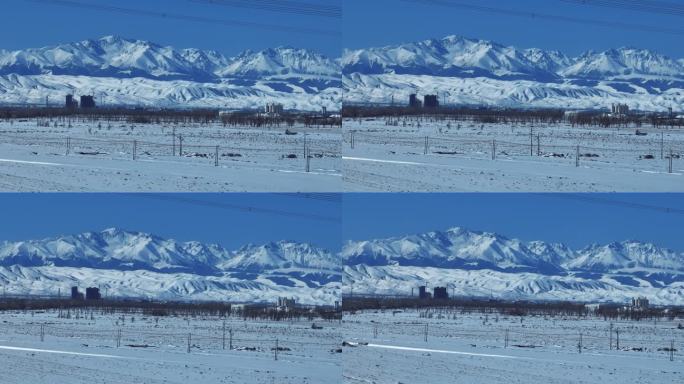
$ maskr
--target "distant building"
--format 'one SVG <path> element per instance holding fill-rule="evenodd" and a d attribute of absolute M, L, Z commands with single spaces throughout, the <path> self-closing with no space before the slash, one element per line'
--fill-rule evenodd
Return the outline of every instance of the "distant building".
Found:
<path fill-rule="evenodd" d="M 284 109 L 283 105 L 278 103 L 269 103 L 265 105 L 264 111 L 267 115 L 271 115 L 276 116 L 280 115 L 283 113 Z"/>
<path fill-rule="evenodd" d="M 82 95 L 80 98 L 80 107 L 83 109 L 95 108 L 96 106 L 94 96 L 88 95 Z"/>
<path fill-rule="evenodd" d="M 100 300 L 101 296 L 99 288 L 93 287 L 88 287 L 90 288 L 86 288 L 86 300 Z"/>
<path fill-rule="evenodd" d="M 296 302 L 294 298 L 281 297 L 278 297 L 277 302 L 277 308 L 280 310 L 287 310 L 293 308 L 296 304 Z"/>
<path fill-rule="evenodd" d="M 73 94 L 69 94 L 67 95 L 66 96 L 65 107 L 68 109 L 74 109 L 78 108 L 78 101 L 75 99 Z"/>
<path fill-rule="evenodd" d="M 611 111 L 613 115 L 618 116 L 623 116 L 629 114 L 629 107 L 627 104 L 623 104 L 617 103 L 619 104 L 612 104 L 611 107 Z"/>
<path fill-rule="evenodd" d="M 426 108 L 435 108 L 439 107 L 439 104 L 437 95 L 425 95 L 424 98 L 423 106 Z"/>
<path fill-rule="evenodd" d="M 433 298 L 436 299 L 448 299 L 447 287 L 434 287 L 433 292 Z"/>
<path fill-rule="evenodd" d="M 78 287 L 75 286 L 71 288 L 71 299 L 74 300 L 83 300 L 84 298 L 84 296 L 82 292 L 79 292 L 79 291 Z"/>
<path fill-rule="evenodd" d="M 645 309 L 649 307 L 649 301 L 647 298 L 643 297 L 639 297 L 637 298 L 633 298 L 632 301 L 632 307 L 634 308 L 641 309 Z"/>
<path fill-rule="evenodd" d="M 418 108 L 422 107 L 422 103 L 418 98 L 416 94 L 410 94 L 409 97 L 409 106 L 411 107 Z"/>
<path fill-rule="evenodd" d="M 429 299 L 431 298 L 431 294 L 427 291 L 427 287 L 425 286 L 419 286 L 419 298 L 422 299 Z"/>

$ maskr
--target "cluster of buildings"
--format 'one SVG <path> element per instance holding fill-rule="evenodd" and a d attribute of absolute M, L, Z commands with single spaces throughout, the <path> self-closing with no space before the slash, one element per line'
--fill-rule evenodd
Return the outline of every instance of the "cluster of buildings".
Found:
<path fill-rule="evenodd" d="M 419 299 L 434 299 L 438 300 L 443 299 L 449 299 L 448 293 L 446 287 L 434 287 L 432 294 L 428 291 L 426 286 L 419 286 Z"/>
<path fill-rule="evenodd" d="M 78 286 L 71 287 L 71 300 L 100 300 L 102 299 L 99 288 L 95 287 L 90 287 L 86 288 L 85 297 L 83 292 L 80 292 Z"/>
<path fill-rule="evenodd" d="M 73 94 L 66 95 L 65 106 L 68 109 L 76 109 L 80 107 L 82 109 L 89 109 L 96 108 L 95 97 L 91 95 L 84 95 L 80 96 L 80 104 Z"/>
<path fill-rule="evenodd" d="M 418 98 L 417 94 L 409 94 L 409 107 L 416 108 L 435 108 L 439 107 L 439 101 L 437 95 L 430 94 L 428 95 L 424 95 L 422 101 Z"/>
<path fill-rule="evenodd" d="M 647 298 L 643 297 L 639 297 L 635 298 L 632 298 L 631 303 L 631 307 L 635 309 L 645 309 L 649 308 L 649 301 Z"/>
<path fill-rule="evenodd" d="M 625 116 L 629 114 L 629 106 L 626 104 L 615 103 L 611 105 L 611 114 L 614 116 Z"/>

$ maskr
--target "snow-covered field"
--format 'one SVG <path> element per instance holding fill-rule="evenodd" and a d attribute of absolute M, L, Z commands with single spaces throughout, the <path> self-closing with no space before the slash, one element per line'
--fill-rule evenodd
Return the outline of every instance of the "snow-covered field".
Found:
<path fill-rule="evenodd" d="M 312 321 L 276 322 L 257 321 L 228 318 L 226 322 L 225 350 L 223 346 L 223 320 L 216 317 L 202 316 L 156 317 L 139 314 L 111 314 L 70 312 L 70 318 L 59 318 L 56 311 L 0 312 L 0 366 L 5 367 L 0 373 L 0 380 L 3 384 L 26 383 L 227 383 L 339 383 L 342 366 L 341 356 L 339 352 L 340 328 L 337 322 L 313 321 L 323 329 L 312 329 Z M 276 338 L 279 350 L 275 361 Z M 41 342 L 41 325 L 45 334 Z M 117 343 L 119 329 L 122 336 Z M 230 343 L 232 330 L 232 350 Z M 188 334 L 190 338 L 188 353 Z"/>
<path fill-rule="evenodd" d="M 340 131 L 335 128 L 321 128 L 298 126 L 289 129 L 296 135 L 285 135 L 286 126 L 261 128 L 224 126 L 220 124 L 172 123 L 139 124 L 127 122 L 22 119 L 0 121 L 0 191 L 163 191 L 213 192 L 232 191 L 296 192 L 335 191 L 341 190 Z M 307 172 L 304 146 L 305 140 L 310 153 L 309 172 Z M 180 136 L 183 142 L 183 156 L 180 156 Z M 218 166 L 215 158 L 218 151 Z M 174 131 L 176 136 L 174 149 Z"/>
<path fill-rule="evenodd" d="M 596 318 L 556 317 L 525 317 L 451 311 L 430 310 L 426 312 L 409 309 L 396 313 L 392 311 L 370 311 L 344 314 L 343 336 L 352 346 L 344 348 L 344 383 L 351 383 L 503 383 L 663 383 L 678 382 L 684 375 L 684 330 L 676 328 L 684 320 L 668 321 L 612 321 L 613 327 L 612 350 L 610 346 L 610 321 Z M 674 361 L 670 361 L 670 353 L 662 349 L 670 347 L 672 340 L 675 346 Z M 619 350 L 616 344 L 616 330 L 619 330 Z M 582 348 L 579 352 L 580 332 L 582 336 Z M 424 336 L 427 325 L 427 342 Z"/>
<path fill-rule="evenodd" d="M 535 123 L 487 124 L 468 121 L 439 121 L 426 117 L 391 119 L 381 118 L 345 119 L 342 154 L 344 187 L 345 191 L 420 191 L 535 192 L 539 191 L 584 192 L 611 191 L 619 192 L 640 191 L 680 191 L 684 182 L 684 162 L 680 158 L 684 153 L 684 131 L 673 128 L 654 129 L 649 127 L 638 128 L 647 135 L 636 135 L 636 127 L 623 128 L 573 127 L 565 122 L 555 125 Z M 670 149 L 674 153 L 671 174 L 669 170 Z M 578 165 L 576 161 L 578 147 L 580 156 Z"/>

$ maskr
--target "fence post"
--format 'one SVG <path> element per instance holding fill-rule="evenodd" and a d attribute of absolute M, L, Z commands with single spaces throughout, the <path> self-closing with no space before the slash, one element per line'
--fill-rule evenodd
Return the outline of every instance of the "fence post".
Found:
<path fill-rule="evenodd" d="M 428 340 L 428 324 L 425 324 L 424 331 L 424 341 L 427 342 Z"/>
<path fill-rule="evenodd" d="M 582 354 L 582 334 L 580 331 L 579 335 L 578 348 L 578 353 Z"/>
<path fill-rule="evenodd" d="M 218 167 L 219 165 L 219 148 L 218 144 L 215 148 L 215 166 Z"/>
<path fill-rule="evenodd" d="M 306 171 L 307 173 L 310 172 L 310 149 L 307 148 L 306 151 Z"/>
<path fill-rule="evenodd" d="M 670 149 L 669 160 L 668 174 L 673 172 L 673 153 L 672 149 Z"/>
<path fill-rule="evenodd" d="M 117 348 L 119 348 L 121 343 L 122 331 L 121 329 L 118 329 L 116 341 Z"/>
<path fill-rule="evenodd" d="M 670 355 L 670 361 L 674 361 L 674 340 L 671 340 Z"/>
<path fill-rule="evenodd" d="M 609 349 L 612 350 L 612 338 L 613 328 L 613 324 L 611 321 L 610 325 L 609 336 Z"/>
<path fill-rule="evenodd" d="M 537 134 L 537 156 L 541 156 L 540 139 L 540 134 Z"/>
<path fill-rule="evenodd" d="M 274 360 L 278 361 L 278 349 L 279 347 L 278 338 L 276 338 L 275 343 L 274 356 Z"/>
<path fill-rule="evenodd" d="M 183 149 L 183 145 L 182 147 L 183 142 L 183 138 L 182 135 L 179 134 L 178 136 L 179 142 L 179 157 L 182 157 Z"/>
<path fill-rule="evenodd" d="M 579 145 L 577 145 L 576 148 L 576 167 L 579 167 L 579 160 L 580 154 L 579 149 Z"/>
<path fill-rule="evenodd" d="M 664 134 L 662 130 L 661 132 L 660 155 L 661 159 L 665 158 L 664 157 Z"/>
<path fill-rule="evenodd" d="M 350 131 L 351 136 L 350 141 L 351 149 L 354 149 L 355 143 L 355 135 L 354 137 L 355 131 L 353 130 Z"/>
<path fill-rule="evenodd" d="M 533 131 L 531 127 L 530 130 L 530 156 L 533 156 Z"/>
<path fill-rule="evenodd" d="M 226 324 L 225 320 L 223 320 L 222 331 L 222 349 L 225 350 L 225 344 L 226 328 Z"/>
<path fill-rule="evenodd" d="M 42 343 L 44 340 L 44 324 L 41 324 L 40 333 L 40 337 Z"/>
<path fill-rule="evenodd" d="M 133 160 L 136 160 L 137 154 L 136 155 L 137 149 L 137 140 L 134 140 L 133 143 Z"/>
<path fill-rule="evenodd" d="M 508 327 L 505 331 L 505 346 L 503 347 L 507 348 L 508 347 L 509 337 L 509 331 Z"/>
<path fill-rule="evenodd" d="M 492 154 L 492 160 L 495 160 L 496 156 L 496 141 L 494 138 L 492 141 L 492 151 L 491 156 Z"/>
<path fill-rule="evenodd" d="M 191 343 L 191 333 L 188 333 L 187 344 L 187 353 L 190 353 Z"/>
<path fill-rule="evenodd" d="M 426 155 L 428 154 L 429 142 L 429 137 L 427 136 L 425 136 L 424 150 L 424 154 Z"/>
<path fill-rule="evenodd" d="M 232 350 L 233 348 L 233 333 L 232 329 L 233 328 L 229 329 L 229 350 Z"/>
<path fill-rule="evenodd" d="M 67 137 L 66 140 L 66 155 L 69 155 L 70 153 L 70 137 Z"/>
<path fill-rule="evenodd" d="M 619 338 L 619 329 L 616 329 L 616 350 L 619 350 L 620 349 Z"/>
<path fill-rule="evenodd" d="M 176 150 L 176 129 L 174 126 L 172 136 L 172 147 L 173 155 L 175 158 Z"/>

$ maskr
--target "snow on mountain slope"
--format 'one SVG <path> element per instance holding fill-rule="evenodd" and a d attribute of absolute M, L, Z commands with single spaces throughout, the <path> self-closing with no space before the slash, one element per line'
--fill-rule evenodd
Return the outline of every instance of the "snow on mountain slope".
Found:
<path fill-rule="evenodd" d="M 145 233 L 108 229 L 101 232 L 92 232 L 46 239 L 18 242 L 7 242 L 0 244 L 0 279 L 9 293 L 24 294 L 56 294 L 56 289 L 66 290 L 72 285 L 105 287 L 111 295 L 126 297 L 152 297 L 180 300 L 206 300 L 273 301 L 278 296 L 294 296 L 304 303 L 329 304 L 337 300 L 341 282 L 341 267 L 335 256 L 324 250 L 305 244 L 281 241 L 262 245 L 247 245 L 236 251 L 229 251 L 217 245 L 208 245 L 197 242 L 179 242 Z"/>
<path fill-rule="evenodd" d="M 347 243 L 340 254 L 345 265 L 344 274 L 345 285 L 352 286 L 355 292 L 379 293 L 410 293 L 411 288 L 428 283 L 432 286 L 441 285 L 452 287 L 463 295 L 492 296 L 508 298 L 581 300 L 579 301 L 621 301 L 634 296 L 645 295 L 660 303 L 684 303 L 684 255 L 652 244 L 633 241 L 614 242 L 606 245 L 594 245 L 578 250 L 574 250 L 562 244 L 534 241 L 527 243 L 492 233 L 473 231 L 461 228 L 453 228 L 446 231 Z"/>
<path fill-rule="evenodd" d="M 145 41 L 107 36 L 97 40 L 90 40 L 48 47 L 15 51 L 0 51 L 0 103 L 42 103 L 47 96 L 61 101 L 66 93 L 72 92 L 102 96 L 108 105 L 140 105 L 218 107 L 239 108 L 276 100 L 284 103 L 287 108 L 318 110 L 323 106 L 336 110 L 341 102 L 341 83 L 339 62 L 308 50 L 285 47 L 273 48 L 257 52 L 247 51 L 233 58 L 228 58 L 215 51 L 206 51 L 195 49 L 176 49 Z"/>
<path fill-rule="evenodd" d="M 681 92 L 684 88 L 684 60 L 676 60 L 645 49 L 625 48 L 613 49 L 602 52 L 588 52 L 578 57 L 569 57 L 558 51 L 546 51 L 535 48 L 523 50 L 488 41 L 449 36 L 445 38 L 391 46 L 345 51 L 341 60 L 344 87 L 347 91 L 345 103 L 379 103 L 407 99 L 408 93 L 437 94 L 451 104 L 482 104 L 515 107 L 604 108 L 614 102 L 625 102 L 634 109 L 661 110 L 680 105 L 684 100 Z"/>

